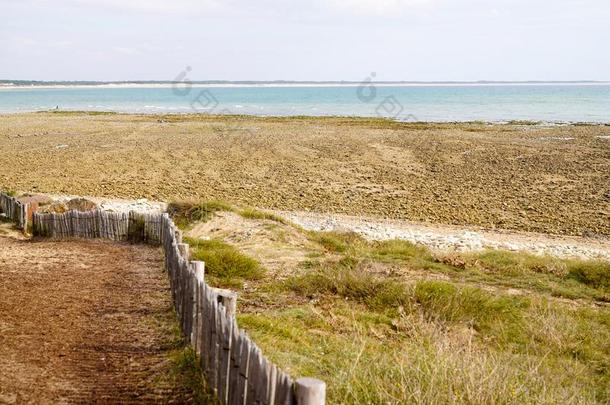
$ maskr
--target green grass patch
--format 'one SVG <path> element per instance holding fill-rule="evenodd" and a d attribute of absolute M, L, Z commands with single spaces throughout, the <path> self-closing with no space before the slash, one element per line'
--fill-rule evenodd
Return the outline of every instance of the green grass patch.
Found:
<path fill-rule="evenodd" d="M 246 219 L 267 220 L 277 222 L 283 224 L 287 224 L 287 221 L 283 218 L 275 214 L 269 212 L 263 211 L 253 208 L 248 208 L 238 211 L 239 215 Z"/>
<path fill-rule="evenodd" d="M 242 288 L 244 281 L 249 281 L 260 280 L 265 274 L 265 270 L 258 261 L 245 255 L 237 250 L 235 247 L 217 239 L 207 240 L 188 238 L 184 238 L 184 241 L 190 245 L 192 250 L 192 259 L 206 262 L 205 263 L 206 280 L 217 287 L 236 288 Z"/>
<path fill-rule="evenodd" d="M 596 261 L 567 261 L 567 278 L 573 279 L 588 286 L 599 289 L 610 290 L 610 262 Z"/>
<path fill-rule="evenodd" d="M 381 261 L 411 261 L 428 262 L 433 263 L 437 262 L 427 247 L 402 240 L 368 241 L 358 234 L 353 232 L 319 232 L 309 231 L 307 234 L 310 240 L 317 243 L 328 252 L 335 253 L 343 253 L 353 257 L 366 258 Z"/>
<path fill-rule="evenodd" d="M 245 328 L 272 361 L 294 376 L 311 376 L 326 381 L 329 404 L 428 403 L 572 403 L 576 397 L 584 403 L 606 403 L 607 397 L 603 364 L 599 362 L 607 353 L 595 352 L 590 354 L 597 360 L 587 360 L 568 352 L 550 351 L 548 346 L 562 326 L 554 321 L 572 321 L 578 326 L 569 328 L 577 333 L 560 333 L 557 340 L 565 337 L 562 348 L 572 347 L 576 352 L 586 350 L 586 346 L 579 343 L 583 332 L 594 325 L 578 325 L 576 314 L 565 311 L 566 319 L 538 312 L 546 329 L 527 337 L 528 349 L 514 350 L 509 346 L 489 345 L 489 331 L 476 332 L 452 321 L 447 323 L 422 317 L 418 312 L 397 315 L 392 318 L 354 302 L 328 298 L 318 305 L 298 305 L 256 313 L 238 315 L 238 323 Z M 605 335 L 591 344 L 598 347 Z M 536 328 L 533 319 L 529 327 Z"/>
<path fill-rule="evenodd" d="M 361 246 L 366 245 L 366 241 L 361 236 L 356 233 L 351 232 L 347 233 L 343 232 L 319 232 L 309 231 L 307 234 L 310 240 L 319 244 L 329 252 L 338 253 L 343 253 L 348 251 L 348 249 L 354 250 Z"/>
<path fill-rule="evenodd" d="M 598 301 L 610 301 L 610 262 L 595 260 L 587 260 L 561 259 L 549 256 L 539 256 L 521 252 L 513 252 L 497 250 L 489 250 L 481 253 L 464 254 L 459 256 L 444 257 L 441 261 L 456 265 L 462 269 L 461 276 L 473 281 L 482 281 L 517 288 L 525 288 L 550 293 L 555 296 L 559 296 L 572 299 L 577 298 L 591 298 Z"/>
<path fill-rule="evenodd" d="M 321 264 L 313 264 L 312 269 L 303 275 L 294 276 L 286 280 L 285 284 L 287 288 L 302 295 L 311 296 L 322 294 L 335 295 L 362 303 L 372 308 L 381 309 L 396 309 L 400 306 L 408 305 L 410 301 L 410 294 L 404 284 L 372 275 L 361 269 L 357 260 L 348 257 L 337 262 L 329 262 Z"/>
<path fill-rule="evenodd" d="M 183 386 L 192 393 L 192 403 L 202 405 L 216 405 L 220 403 L 216 397 L 210 392 L 204 379 L 203 373 L 194 349 L 189 346 L 174 351 L 171 356 L 172 368 L 171 372 L 173 377 Z"/>
<path fill-rule="evenodd" d="M 221 211 L 233 211 L 232 206 L 226 202 L 217 200 L 200 202 L 175 201 L 168 204 L 167 212 L 170 215 L 177 226 L 184 229 L 196 222 L 205 222 L 211 219 L 214 213 Z"/>

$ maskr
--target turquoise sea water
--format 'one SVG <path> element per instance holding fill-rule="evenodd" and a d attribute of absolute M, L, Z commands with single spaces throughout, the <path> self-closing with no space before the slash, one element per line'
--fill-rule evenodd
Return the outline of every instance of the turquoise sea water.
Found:
<path fill-rule="evenodd" d="M 201 112 L 223 114 L 286 115 L 313 115 L 382 116 L 408 121 L 462 121 L 479 120 L 488 121 L 531 120 L 555 122 L 610 122 L 610 85 L 601 84 L 591 85 L 428 85 L 408 86 L 370 85 L 358 86 L 259 86 L 247 87 L 231 86 L 221 87 L 205 86 L 153 87 L 145 88 L 123 87 L 24 88 L 0 89 L 0 112 L 5 113 L 46 110 L 58 107 L 63 110 L 84 110 L 153 113 Z"/>

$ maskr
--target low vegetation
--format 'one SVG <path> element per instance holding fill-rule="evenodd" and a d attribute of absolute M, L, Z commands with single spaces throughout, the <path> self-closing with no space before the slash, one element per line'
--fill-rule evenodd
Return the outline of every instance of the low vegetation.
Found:
<path fill-rule="evenodd" d="M 244 218 L 249 219 L 268 220 L 284 224 L 287 224 L 287 221 L 283 218 L 275 214 L 268 212 L 252 208 L 247 208 L 238 211 L 239 215 L 240 215 Z"/>
<path fill-rule="evenodd" d="M 219 240 L 203 240 L 199 239 L 185 238 L 185 242 L 191 246 L 193 260 L 199 260 L 205 262 L 206 279 L 209 283 L 218 287 L 237 288 L 241 288 L 246 281 L 260 280 L 264 276 L 265 271 L 257 261 L 241 253 L 233 246 Z"/>
<path fill-rule="evenodd" d="M 283 218 L 270 212 L 264 211 L 249 207 L 243 208 L 238 208 L 233 206 L 228 202 L 217 200 L 210 200 L 201 202 L 183 201 L 174 201 L 169 204 L 167 210 L 176 225 L 183 229 L 187 229 L 193 224 L 199 222 L 206 222 L 210 220 L 214 214 L 221 211 L 234 212 L 247 219 L 268 220 L 287 225 L 287 221 Z"/>
<path fill-rule="evenodd" d="M 205 222 L 209 220 L 214 213 L 221 211 L 232 211 L 233 209 L 231 205 L 225 202 L 216 200 L 210 200 L 212 201 L 196 202 L 181 201 L 179 202 L 171 202 L 168 206 L 167 210 L 174 222 L 178 227 L 185 228 L 196 222 Z"/>
<path fill-rule="evenodd" d="M 272 361 L 294 376 L 312 376 L 327 381 L 329 403 L 528 403 L 607 403 L 610 398 L 610 262 L 567 260 L 515 252 L 489 250 L 477 253 L 438 255 L 422 246 L 399 240 L 369 241 L 353 233 L 300 231 L 316 246 L 296 268 L 279 278 L 263 270 L 260 264 L 222 241 L 189 240 L 197 258 L 206 261 L 208 280 L 212 285 L 239 289 L 238 320 Z M 245 214 L 246 218 L 266 221 L 275 219 L 257 214 Z M 278 224 L 278 232 L 285 232 L 290 225 Z"/>

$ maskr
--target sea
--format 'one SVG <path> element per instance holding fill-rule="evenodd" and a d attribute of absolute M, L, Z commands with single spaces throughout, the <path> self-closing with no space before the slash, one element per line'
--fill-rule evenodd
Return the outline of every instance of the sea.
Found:
<path fill-rule="evenodd" d="M 41 86 L 0 86 L 0 113 L 14 113 L 51 110 L 102 111 L 149 114 L 170 113 L 194 113 L 271 116 L 348 116 L 381 117 L 404 121 L 451 122 L 475 121 L 496 122 L 521 121 L 536 121 L 553 123 L 572 122 L 610 123 L 610 84 L 601 83 L 471 84 L 388 84 L 369 82 L 348 84 L 260 84 L 242 85 L 238 84 L 202 85 L 187 82 L 161 85 Z"/>

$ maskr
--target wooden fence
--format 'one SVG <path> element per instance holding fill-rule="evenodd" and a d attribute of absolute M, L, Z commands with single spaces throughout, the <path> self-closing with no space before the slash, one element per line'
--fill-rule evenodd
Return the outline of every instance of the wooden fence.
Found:
<path fill-rule="evenodd" d="M 117 241 L 124 241 L 143 242 L 157 244 L 161 244 L 161 216 L 157 214 L 151 214 L 132 212 L 127 213 L 96 210 L 82 212 L 73 210 L 62 214 L 50 213 L 46 214 L 34 213 L 32 221 L 32 232 L 34 236 L 40 236 L 56 238 L 99 238 Z"/>
<path fill-rule="evenodd" d="M 0 192 L 0 213 L 4 214 L 7 218 L 14 222 L 18 228 L 23 230 L 27 230 L 28 226 L 28 204 L 23 203 L 19 201 L 15 198 L 7 194 Z"/>
<path fill-rule="evenodd" d="M 33 214 L 33 235 L 60 238 L 78 237 L 83 238 L 102 238 L 120 241 L 144 242 L 161 244 L 165 254 L 165 266 L 170 282 L 172 298 L 184 335 L 197 354 L 208 385 L 214 392 L 222 404 L 237 405 L 324 405 L 326 386 L 324 382 L 309 378 L 302 378 L 295 381 L 263 356 L 261 351 L 243 330 L 239 329 L 235 318 L 236 306 L 236 294 L 230 291 L 212 288 L 205 283 L 205 266 L 203 262 L 189 260 L 189 245 L 182 243 L 180 232 L 167 214 L 114 213 L 101 211 L 81 212 L 72 211 L 62 214 Z"/>

